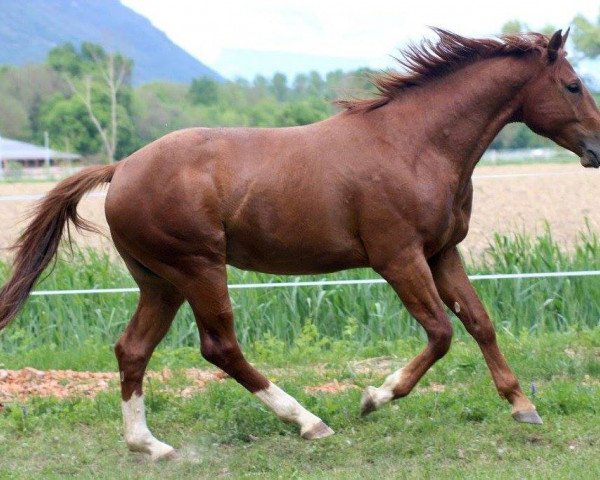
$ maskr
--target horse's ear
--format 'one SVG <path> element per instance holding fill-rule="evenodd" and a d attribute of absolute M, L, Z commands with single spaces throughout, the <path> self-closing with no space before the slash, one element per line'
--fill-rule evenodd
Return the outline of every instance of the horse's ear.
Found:
<path fill-rule="evenodd" d="M 566 44 L 570 31 L 570 27 L 568 27 L 565 33 L 562 37 L 562 43 L 561 47 L 564 48 Z"/>
<path fill-rule="evenodd" d="M 557 59 L 559 50 L 563 45 L 562 30 L 559 30 L 554 33 L 549 41 L 547 49 L 548 51 L 548 58 L 551 64 Z"/>

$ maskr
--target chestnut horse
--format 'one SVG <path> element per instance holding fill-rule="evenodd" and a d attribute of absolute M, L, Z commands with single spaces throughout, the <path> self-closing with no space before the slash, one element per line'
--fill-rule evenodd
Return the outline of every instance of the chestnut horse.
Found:
<path fill-rule="evenodd" d="M 429 341 L 423 351 L 399 370 L 387 377 L 381 388 L 367 387 L 360 404 L 364 415 L 390 401 L 407 395 L 429 368 L 449 350 L 453 330 L 443 304 L 454 311 L 481 348 L 499 394 L 512 404 L 512 417 L 519 422 L 542 423 L 531 401 L 525 396 L 497 345 L 493 324 L 469 282 L 456 247 L 467 235 L 473 193 L 471 177 L 476 164 L 497 133 L 509 122 L 519 121 L 580 156 L 584 167 L 600 166 L 600 111 L 566 59 L 564 49 L 567 34 L 558 31 L 550 38 L 537 34 L 510 35 L 489 39 L 471 39 L 438 29 L 439 40 L 408 48 L 401 61 L 407 72 L 382 74 L 373 80 L 379 92 L 375 99 L 339 102 L 344 111 L 324 121 L 300 127 L 273 129 L 188 129 L 168 134 L 115 165 L 90 167 L 61 182 L 41 202 L 33 220 L 18 241 L 13 275 L 0 293 L 0 327 L 4 327 L 19 310 L 35 282 L 56 253 L 63 230 L 70 220 L 78 228 L 93 229 L 75 211 L 85 192 L 110 181 L 105 210 L 113 241 L 140 288 L 139 306 L 115 348 L 120 371 L 126 442 L 131 450 L 145 452 L 155 459 L 173 456 L 174 448 L 155 439 L 146 425 L 141 380 L 150 357 L 184 300 L 191 304 L 200 334 L 202 355 L 258 397 L 281 419 L 297 423 L 303 438 L 316 439 L 334 432 L 320 419 L 271 382 L 245 360 L 236 339 L 227 284 L 226 264 L 249 270 L 281 274 L 316 274 L 369 266 L 387 280 L 411 314 L 424 327 Z"/>

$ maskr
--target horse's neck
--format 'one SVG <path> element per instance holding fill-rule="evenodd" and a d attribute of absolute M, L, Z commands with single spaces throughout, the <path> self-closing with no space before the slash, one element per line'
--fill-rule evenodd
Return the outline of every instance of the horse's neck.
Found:
<path fill-rule="evenodd" d="M 474 167 L 497 134 L 506 124 L 515 119 L 522 102 L 520 93 L 523 87 L 535 73 L 535 67 L 532 62 L 524 59 L 506 57 L 479 61 L 458 71 L 431 82 L 419 89 L 418 95 L 422 95 L 422 105 L 423 117 L 420 122 L 427 142 L 433 147 L 432 151 L 449 162 L 458 176 L 466 181 L 471 177 Z"/>

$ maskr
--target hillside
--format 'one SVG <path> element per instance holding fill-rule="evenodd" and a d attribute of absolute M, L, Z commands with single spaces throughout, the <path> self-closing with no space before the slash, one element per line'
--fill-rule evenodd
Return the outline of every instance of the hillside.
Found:
<path fill-rule="evenodd" d="M 0 64 L 20 65 L 33 62 L 42 62 L 50 49 L 64 42 L 80 43 L 85 40 L 99 43 L 109 50 L 116 50 L 132 58 L 135 63 L 133 79 L 136 84 L 159 80 L 165 80 L 177 82 L 188 82 L 195 77 L 206 75 L 221 80 L 221 76 L 176 45 L 161 31 L 154 27 L 149 20 L 123 5 L 117 0 L 2 0 L 0 11 Z"/>

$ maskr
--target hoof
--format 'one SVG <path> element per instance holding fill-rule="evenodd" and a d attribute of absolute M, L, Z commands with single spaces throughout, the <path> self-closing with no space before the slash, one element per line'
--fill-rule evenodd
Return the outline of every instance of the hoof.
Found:
<path fill-rule="evenodd" d="M 529 410 L 527 411 L 513 412 L 512 416 L 514 420 L 521 423 L 538 424 L 543 424 L 543 421 L 535 410 Z"/>
<path fill-rule="evenodd" d="M 154 443 L 149 445 L 147 443 L 143 444 L 131 442 L 127 445 L 130 451 L 143 453 L 148 455 L 152 461 L 173 460 L 177 458 L 177 453 L 175 449 L 169 445 L 154 439 Z"/>
<path fill-rule="evenodd" d="M 365 416 L 374 411 L 378 408 L 374 398 L 373 392 L 377 390 L 375 387 L 369 386 L 364 391 L 361 400 L 361 416 Z"/>
<path fill-rule="evenodd" d="M 319 439 L 320 438 L 324 438 L 334 434 L 333 430 L 322 421 L 315 425 L 305 432 L 301 434 L 302 438 L 309 440 Z"/>
<path fill-rule="evenodd" d="M 154 461 L 172 461 L 177 459 L 178 457 L 177 451 L 175 449 L 171 448 L 171 450 L 166 450 L 162 452 L 155 454 L 151 455 L 151 459 Z"/>

